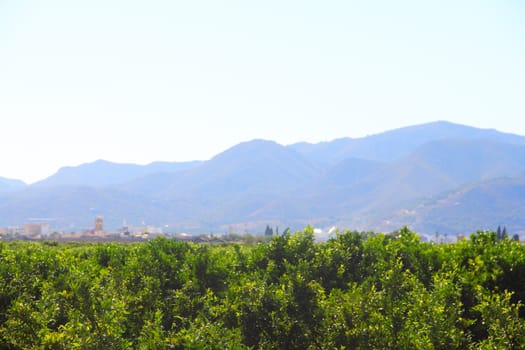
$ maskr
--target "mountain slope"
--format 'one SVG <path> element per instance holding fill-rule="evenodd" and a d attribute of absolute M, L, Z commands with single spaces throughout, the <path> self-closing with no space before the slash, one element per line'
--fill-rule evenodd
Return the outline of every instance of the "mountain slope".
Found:
<path fill-rule="evenodd" d="M 369 161 L 350 159 L 339 164 L 327 172 L 331 176 L 324 176 L 293 193 L 274 200 L 258 211 L 262 217 L 283 219 L 287 216 L 307 220 L 311 218 L 321 219 L 331 218 L 335 221 L 341 220 L 354 225 L 377 223 L 379 219 L 387 217 L 400 210 L 413 207 L 424 200 L 454 189 L 467 183 L 473 183 L 496 177 L 515 175 L 525 170 L 525 146 L 472 139 L 473 140 L 441 140 L 425 144 L 411 154 L 395 162 L 388 164 L 376 163 Z"/>
<path fill-rule="evenodd" d="M 175 172 L 188 169 L 197 165 L 201 162 L 184 162 L 178 163 L 160 162 L 156 162 L 146 165 L 127 164 L 115 163 L 103 160 L 98 160 L 94 162 L 85 164 L 74 167 L 63 167 L 55 174 L 33 185 L 38 187 L 47 186 L 80 185 L 98 187 L 125 183 L 152 173 L 165 172 Z"/>
<path fill-rule="evenodd" d="M 282 146 L 272 141 L 255 140 L 250 142 L 244 142 L 216 156 L 201 166 L 188 173 L 186 179 L 190 178 L 193 185 L 190 189 L 204 191 L 233 191 L 238 192 L 249 191 L 262 192 L 286 190 L 291 186 L 295 186 L 310 180 L 317 175 L 317 169 L 297 153 Z"/>
<path fill-rule="evenodd" d="M 441 121 L 431 123 L 401 128 L 374 135 L 355 139 L 347 138 L 315 144 L 305 143 L 300 143 L 289 146 L 313 162 L 325 165 L 333 165 L 347 158 L 351 157 L 388 162 L 400 159 L 414 151 L 419 147 L 429 142 L 445 139 L 482 139 L 491 141 L 525 145 L 525 136 L 504 133 L 491 129 L 482 129 Z"/>
<path fill-rule="evenodd" d="M 447 191 L 463 184 L 503 176 L 509 176 L 517 174 L 525 169 L 525 146 L 473 139 L 469 140 L 450 139 L 431 142 L 424 145 L 408 156 L 390 165 L 382 174 L 370 181 L 376 181 L 376 193 L 382 192 L 381 201 L 393 201 L 397 198 L 413 198 L 436 195 L 443 191 Z"/>
<path fill-rule="evenodd" d="M 147 176 L 127 184 L 126 190 L 142 193 L 157 193 L 164 198 L 186 196 L 216 198 L 221 201 L 237 194 L 250 193 L 257 193 L 268 194 L 287 190 L 302 183 L 309 181 L 317 175 L 318 170 L 295 151 L 291 150 L 272 141 L 255 140 L 236 145 L 198 166 L 186 171 L 171 175 L 167 174 L 158 174 Z M 154 183 L 162 186 L 150 186 Z"/>
<path fill-rule="evenodd" d="M 522 216 L 525 211 L 525 177 L 514 178 L 503 177 L 469 185 L 422 203 L 410 211 L 391 219 L 394 226 L 404 222 L 420 232 L 432 233 L 437 232 L 445 234 L 470 233 L 479 230 L 493 230 L 498 226 L 506 226 L 509 233 L 525 233 L 525 221 Z"/>
<path fill-rule="evenodd" d="M 103 214 L 106 218 L 106 223 L 111 227 L 116 227 L 121 224 L 123 219 L 134 217 L 141 218 L 150 213 L 150 203 L 137 195 L 106 189 L 102 190 L 84 186 L 55 186 L 49 187 L 29 188 L 25 190 L 5 195 L 0 199 L 0 222 L 8 222 L 22 224 L 26 222 L 31 218 L 46 218 L 51 220 L 54 228 L 79 230 L 83 228 L 91 228 L 96 215 Z"/>
<path fill-rule="evenodd" d="M 0 177 L 0 193 L 4 193 L 9 192 L 21 190 L 25 188 L 27 186 L 23 181 L 19 180 L 11 179 Z"/>
<path fill-rule="evenodd" d="M 322 175 L 318 179 L 316 183 L 325 187 L 335 187 L 348 186 L 357 182 L 361 182 L 388 167 L 386 163 L 350 157 L 338 163 L 334 166 L 330 168 Z"/>

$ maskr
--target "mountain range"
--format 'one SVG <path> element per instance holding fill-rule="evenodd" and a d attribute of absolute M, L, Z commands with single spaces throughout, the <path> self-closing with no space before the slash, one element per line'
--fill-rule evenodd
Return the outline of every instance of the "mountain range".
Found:
<path fill-rule="evenodd" d="M 309 224 L 322 228 L 338 227 L 361 230 L 390 231 L 406 225 L 419 232 L 447 234 L 466 233 L 505 225 L 510 233 L 525 234 L 525 136 L 439 121 L 431 123 L 401 128 L 361 138 L 345 138 L 313 144 L 305 142 L 284 146 L 272 141 L 256 140 L 241 143 L 206 161 L 182 162 L 156 162 L 148 165 L 120 164 L 102 160 L 74 167 L 64 167 L 48 178 L 31 185 L 15 180 L 0 178 L 0 226 L 21 225 L 32 218 L 52 219 L 52 225 L 58 230 L 74 231 L 93 226 L 95 215 L 104 215 L 107 229 L 116 229 L 124 221 L 137 225 L 141 223 L 168 227 L 168 231 L 198 233 L 247 232 L 262 233 L 267 225 L 299 229 Z"/>

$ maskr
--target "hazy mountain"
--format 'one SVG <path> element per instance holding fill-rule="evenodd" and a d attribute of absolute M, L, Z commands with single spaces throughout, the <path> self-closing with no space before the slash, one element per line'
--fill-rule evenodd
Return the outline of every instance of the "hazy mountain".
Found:
<path fill-rule="evenodd" d="M 35 221 L 50 221 L 53 227 L 65 230 L 80 230 L 86 228 L 92 228 L 96 215 L 104 215 L 105 228 L 116 229 L 126 222 L 133 225 L 140 225 L 143 221 L 147 224 L 155 224 L 159 225 L 173 222 L 182 223 L 186 219 L 178 209 L 187 205 L 187 203 L 169 203 L 132 193 L 109 188 L 96 188 L 84 186 L 71 186 L 33 187 L 16 193 L 6 194 L 0 198 L 0 222 L 4 225 L 21 225 L 31 219 Z M 198 212 L 202 208 L 194 207 Z"/>
<path fill-rule="evenodd" d="M 135 167 L 100 161 L 71 169 L 66 175 L 77 174 L 78 176 L 64 176 L 64 171 L 58 173 L 53 179 L 57 185 L 51 186 L 49 181 L 44 185 L 34 186 L 24 192 L 3 200 L 4 206 L 0 208 L 17 207 L 11 217 L 23 222 L 29 217 L 50 217 L 70 218 L 71 223 L 86 223 L 84 218 L 91 220 L 98 214 L 119 219 L 106 222 L 117 224 L 123 220 L 142 219 L 148 222 L 184 224 L 185 228 L 198 225 L 199 229 L 215 229 L 227 222 L 233 222 L 243 219 L 275 196 L 288 191 L 310 181 L 317 176 L 319 170 L 304 159 L 296 152 L 271 141 L 256 140 L 239 144 L 207 161 L 184 170 L 169 173 L 163 172 L 147 175 L 124 184 L 113 186 L 108 185 L 123 180 L 128 176 L 136 176 L 137 172 Z M 97 178 L 90 178 L 81 186 L 60 184 L 68 181 L 77 182 L 91 174 Z M 127 170 L 133 174 L 115 174 L 116 170 Z M 46 206 L 46 202 L 53 203 Z"/>
<path fill-rule="evenodd" d="M 303 155 L 313 162 L 326 165 L 333 165 L 349 157 L 381 161 L 393 161 L 408 155 L 419 147 L 428 142 L 446 139 L 481 139 L 508 143 L 525 145 L 525 137 L 501 132 L 491 129 L 481 129 L 452 123 L 444 121 L 429 123 L 401 128 L 361 138 L 347 138 L 339 139 L 329 142 L 322 142 L 317 144 L 305 143 L 300 143 L 288 146 Z"/>
<path fill-rule="evenodd" d="M 338 163 L 334 166 L 330 168 L 322 175 L 317 179 L 316 183 L 325 187 L 334 187 L 347 186 L 363 181 L 386 168 L 387 164 L 382 162 L 350 157 Z"/>
<path fill-rule="evenodd" d="M 256 140 L 239 144 L 216 156 L 201 166 L 186 173 L 181 187 L 174 186 L 173 189 L 191 193 L 196 190 L 208 193 L 213 192 L 229 193 L 234 192 L 254 192 L 265 193 L 285 190 L 309 181 L 318 174 L 318 169 L 296 152 L 272 141 Z"/>
<path fill-rule="evenodd" d="M 132 182 L 126 186 L 127 190 L 145 194 L 153 194 L 169 203 L 187 203 L 177 208 L 177 213 L 191 219 L 205 221 L 208 226 L 217 227 L 227 223 L 245 222 L 246 220 L 257 219 L 252 214 L 268 202 L 281 195 L 301 186 L 317 177 L 320 171 L 296 152 L 272 141 L 254 140 L 236 145 L 199 166 L 187 171 L 171 175 L 165 174 L 151 175 Z"/>
<path fill-rule="evenodd" d="M 474 225 L 492 225 L 498 217 L 513 229 L 525 226 L 525 219 L 516 214 L 522 207 L 520 178 L 525 178 L 525 137 L 442 122 L 436 122 L 387 132 L 360 139 L 342 139 L 314 145 L 303 143 L 290 146 L 282 146 L 272 141 L 256 140 L 238 144 L 207 161 L 182 163 L 153 163 L 145 166 L 99 161 L 75 167 L 63 168 L 51 177 L 27 188 L 0 195 L 0 226 L 21 224 L 34 217 L 54 218 L 63 227 L 91 226 L 96 214 L 104 215 L 109 228 L 116 228 L 124 219 L 131 223 L 144 221 L 158 225 L 169 224 L 172 230 L 194 232 L 221 232 L 230 227 L 243 230 L 261 230 L 268 224 L 299 227 L 309 224 L 325 227 L 335 226 L 359 229 L 390 230 L 407 224 L 426 233 L 433 230 L 469 231 Z M 504 214 L 505 198 L 511 198 Z"/>
<path fill-rule="evenodd" d="M 368 182 L 375 182 L 373 194 L 377 201 L 390 204 L 406 200 L 435 195 L 452 189 L 463 184 L 503 176 L 515 175 L 525 169 L 525 146 L 477 139 L 466 140 L 450 139 L 430 142 L 420 147 L 413 153 L 389 165 L 383 172 L 368 180 Z"/>
<path fill-rule="evenodd" d="M 422 201 L 465 184 L 502 176 L 516 175 L 525 169 L 525 146 L 476 139 L 464 140 L 451 139 L 430 142 L 420 147 L 414 152 L 394 162 L 387 164 L 364 160 L 348 159 L 333 167 L 323 176 L 308 184 L 299 190 L 276 199 L 266 204 L 258 213 L 261 217 L 268 218 L 283 219 L 287 217 L 300 218 L 306 221 L 314 219 L 324 221 L 328 218 L 335 222 L 349 223 L 363 227 L 374 222 L 375 227 L 384 227 L 377 224 L 379 218 L 386 218 L 394 212 L 415 206 Z"/>
<path fill-rule="evenodd" d="M 504 177 L 485 181 L 465 186 L 422 203 L 410 211 L 405 212 L 391 219 L 393 225 L 404 223 L 422 232 L 432 233 L 436 232 L 449 234 L 474 232 L 478 230 L 495 230 L 497 226 L 506 226 L 509 233 L 518 233 L 525 234 L 525 221 L 522 216 L 525 211 L 525 177 L 515 178 Z"/>
<path fill-rule="evenodd" d="M 131 191 L 142 193 L 157 193 L 163 197 L 182 196 L 204 196 L 223 200 L 235 195 L 245 193 L 255 193 L 268 194 L 288 190 L 312 179 L 318 174 L 318 169 L 296 152 L 272 141 L 256 140 L 239 144 L 221 153 L 209 160 L 189 170 L 172 175 L 166 174 L 154 174 L 129 183 L 125 188 Z"/>
<path fill-rule="evenodd" d="M 20 180 L 11 179 L 0 177 L 0 193 L 2 193 L 16 191 L 24 189 L 27 185 L 22 181 Z"/>
<path fill-rule="evenodd" d="M 85 164 L 74 167 L 63 167 L 55 174 L 32 185 L 37 187 L 46 186 L 81 185 L 98 187 L 125 183 L 152 173 L 167 172 L 176 172 L 194 167 L 201 163 L 199 161 L 174 163 L 166 162 L 156 162 L 146 165 L 115 163 L 103 160 L 98 160 L 94 162 Z"/>

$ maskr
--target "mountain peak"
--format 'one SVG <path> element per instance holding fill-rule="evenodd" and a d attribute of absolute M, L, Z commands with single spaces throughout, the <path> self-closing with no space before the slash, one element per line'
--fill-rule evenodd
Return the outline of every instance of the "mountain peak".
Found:
<path fill-rule="evenodd" d="M 285 147 L 281 145 L 274 141 L 265 140 L 261 139 L 254 139 L 254 140 L 242 142 L 226 150 L 212 158 L 211 160 L 218 159 L 223 159 L 227 157 L 233 156 L 237 157 L 242 155 L 248 157 L 267 152 L 278 151 L 285 149 Z"/>

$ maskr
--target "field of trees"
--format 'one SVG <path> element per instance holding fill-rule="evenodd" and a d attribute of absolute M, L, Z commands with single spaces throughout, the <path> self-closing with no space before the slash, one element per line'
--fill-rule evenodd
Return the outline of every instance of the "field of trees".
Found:
<path fill-rule="evenodd" d="M 0 348 L 5 349 L 251 349 L 516 349 L 525 347 L 525 312 L 521 304 L 525 298 L 525 247 L 515 240 L 500 237 L 494 232 L 477 232 L 467 240 L 452 244 L 437 244 L 421 242 L 416 234 L 406 229 L 389 234 L 341 232 L 326 242 L 315 242 L 312 228 L 300 232 L 275 236 L 268 243 L 248 244 L 199 244 L 160 239 L 139 243 L 104 243 L 0 242 Z"/>

